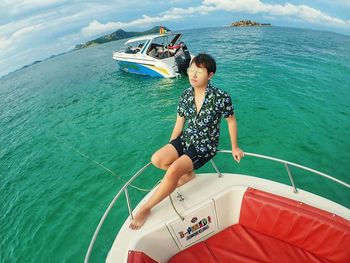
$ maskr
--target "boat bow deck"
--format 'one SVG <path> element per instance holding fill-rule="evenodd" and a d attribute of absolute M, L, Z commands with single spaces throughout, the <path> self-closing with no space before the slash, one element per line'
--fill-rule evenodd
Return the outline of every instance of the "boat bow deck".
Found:
<path fill-rule="evenodd" d="M 330 176 L 296 164 L 275 158 L 246 153 L 248 155 L 268 159 L 274 161 L 282 162 L 285 166 L 291 181 L 292 187 L 278 182 L 245 175 L 237 174 L 220 173 L 213 162 L 218 174 L 202 174 L 176 190 L 171 196 L 171 199 L 165 199 L 153 209 L 151 214 L 142 228 L 136 232 L 128 228 L 132 214 L 132 209 L 129 201 L 127 189 L 133 181 L 137 177 L 147 168 L 150 163 L 145 166 L 128 181 L 119 192 L 112 202 L 101 220 L 92 240 L 85 261 L 87 262 L 97 235 L 109 211 L 122 193 L 126 194 L 130 215 L 120 230 L 108 255 L 106 262 L 127 262 L 128 251 L 139 251 L 144 252 L 158 262 L 167 262 L 172 256 L 197 243 L 207 239 L 225 229 L 239 223 L 242 200 L 247 189 L 251 187 L 304 204 L 304 203 L 329 212 L 336 218 L 341 217 L 345 220 L 350 220 L 350 209 L 317 195 L 296 188 L 292 175 L 289 169 L 290 165 L 304 169 L 334 181 L 350 189 L 348 184 Z M 152 193 L 151 191 L 134 210 L 137 210 Z"/>

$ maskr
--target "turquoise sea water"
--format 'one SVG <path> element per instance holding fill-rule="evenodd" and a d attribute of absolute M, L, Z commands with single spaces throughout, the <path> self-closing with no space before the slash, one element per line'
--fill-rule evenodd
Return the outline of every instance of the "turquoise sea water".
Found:
<path fill-rule="evenodd" d="M 168 141 L 174 124 L 178 99 L 183 89 L 189 86 L 187 78 L 167 80 L 132 75 L 119 71 L 112 57 L 112 51 L 121 48 L 125 41 L 121 40 L 62 55 L 8 75 L 0 79 L 0 234 L 0 262 L 82 262 L 89 243 L 96 226 L 107 206 L 122 185 L 122 181 L 81 156 L 69 147 L 74 147 L 91 158 L 102 163 L 124 178 L 129 178 L 150 159 L 151 154 Z M 239 128 L 239 144 L 245 151 L 274 156 L 314 168 L 349 183 L 350 153 L 350 85 L 350 37 L 333 33 L 277 27 L 264 28 L 212 28 L 184 31 L 183 39 L 192 53 L 206 52 L 211 54 L 217 59 L 218 69 L 212 83 L 229 92 L 234 102 Z M 237 166 L 230 156 L 218 155 L 215 160 L 221 170 L 258 175 L 288 183 L 287 175 L 283 167 L 247 157 Z M 350 192 L 343 187 L 309 173 L 293 169 L 296 185 L 350 207 Z M 115 207 L 103 227 L 92 255 L 92 262 L 103 262 L 118 230 L 126 216 L 126 208 Z M 151 167 L 135 184 L 149 188 L 162 177 L 162 173 Z M 229 149 L 229 139 L 226 125 L 223 120 L 220 142 L 220 149 Z M 133 204 L 139 201 L 142 195 L 134 190 L 130 192 Z M 199 172 L 213 172 L 208 164 Z"/>

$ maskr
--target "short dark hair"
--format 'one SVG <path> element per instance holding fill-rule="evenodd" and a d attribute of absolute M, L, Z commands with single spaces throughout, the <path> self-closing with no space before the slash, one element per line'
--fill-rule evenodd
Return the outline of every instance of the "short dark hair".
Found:
<path fill-rule="evenodd" d="M 214 58 L 211 55 L 207 54 L 201 53 L 194 57 L 191 63 L 191 64 L 195 63 L 197 67 L 203 67 L 207 69 L 208 73 L 212 73 L 211 72 L 215 73 L 216 71 L 216 62 Z"/>

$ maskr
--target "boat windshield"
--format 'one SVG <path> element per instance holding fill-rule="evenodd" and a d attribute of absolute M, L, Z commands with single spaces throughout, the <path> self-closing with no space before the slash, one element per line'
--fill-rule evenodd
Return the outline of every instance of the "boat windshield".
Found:
<path fill-rule="evenodd" d="M 166 35 L 157 37 L 152 40 L 152 44 L 153 43 L 157 45 L 161 45 L 165 47 L 170 46 L 168 45 L 172 46 L 175 45 L 176 42 L 178 42 L 181 36 L 181 34 L 177 34 L 175 35 Z"/>
<path fill-rule="evenodd" d="M 141 51 L 145 44 L 147 40 L 146 38 L 145 40 L 141 40 L 133 42 L 128 43 L 128 44 L 125 50 L 125 53 L 128 53 L 135 54 Z"/>
<path fill-rule="evenodd" d="M 176 34 L 174 35 L 167 35 L 161 36 L 154 38 L 149 46 L 148 46 L 146 54 L 155 58 L 161 59 L 166 58 L 173 56 L 176 52 L 181 46 L 179 42 L 180 38 L 181 38 L 181 34 Z"/>
<path fill-rule="evenodd" d="M 181 41 L 180 43 L 181 34 L 163 34 L 165 35 L 160 35 L 148 38 L 148 37 L 143 38 L 141 37 L 134 40 L 132 39 L 126 42 L 126 47 L 124 53 L 133 54 L 141 53 L 146 54 L 155 58 L 160 59 L 171 57 L 175 54 L 178 49 L 181 48 Z"/>

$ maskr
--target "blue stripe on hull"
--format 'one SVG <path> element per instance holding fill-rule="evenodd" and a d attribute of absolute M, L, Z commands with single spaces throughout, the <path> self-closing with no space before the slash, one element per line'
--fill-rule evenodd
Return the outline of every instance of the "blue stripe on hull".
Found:
<path fill-rule="evenodd" d="M 163 75 L 141 64 L 131 62 L 119 61 L 118 62 L 120 69 L 124 70 L 124 71 L 136 74 L 147 75 L 154 77 L 164 77 Z"/>

